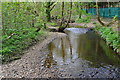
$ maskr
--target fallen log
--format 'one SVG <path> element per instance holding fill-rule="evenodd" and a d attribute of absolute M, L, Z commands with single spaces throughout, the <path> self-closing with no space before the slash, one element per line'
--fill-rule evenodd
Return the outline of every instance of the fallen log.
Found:
<path fill-rule="evenodd" d="M 45 25 L 47 26 L 47 30 L 49 30 L 51 32 L 57 32 L 58 31 L 58 27 L 54 27 L 50 25 Z"/>

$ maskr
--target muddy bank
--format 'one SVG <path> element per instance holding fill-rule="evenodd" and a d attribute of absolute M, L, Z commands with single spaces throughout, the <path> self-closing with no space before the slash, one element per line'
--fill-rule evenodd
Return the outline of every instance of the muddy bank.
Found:
<path fill-rule="evenodd" d="M 46 67 L 46 69 L 42 67 L 44 61 L 43 61 L 46 56 L 47 53 L 45 49 L 47 44 L 48 44 L 53 40 L 59 37 L 62 37 L 67 35 L 63 33 L 51 33 L 53 32 L 49 33 L 49 36 L 45 38 L 47 39 L 43 40 L 45 41 L 39 42 L 34 46 L 30 47 L 27 51 L 24 52 L 26 52 L 21 59 L 14 61 L 8 64 L 3 65 L 1 66 L 2 72 L 0 76 L 0 77 L 11 78 L 19 78 L 23 77 L 28 78 L 45 77 L 46 79 L 46 77 L 50 77 L 54 76 L 55 77 L 54 73 L 55 74 L 56 74 L 52 69 L 51 67 L 51 69 L 47 69 Z"/>

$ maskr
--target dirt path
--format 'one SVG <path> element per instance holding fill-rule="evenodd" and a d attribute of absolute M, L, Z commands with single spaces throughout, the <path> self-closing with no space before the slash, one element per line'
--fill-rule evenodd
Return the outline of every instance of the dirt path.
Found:
<path fill-rule="evenodd" d="M 1 66 L 2 68 L 2 75 L 0 75 L 0 77 L 11 78 L 25 78 L 23 77 L 28 78 L 35 78 L 40 77 L 44 78 L 51 77 L 55 77 L 53 78 L 57 77 L 57 72 L 56 74 L 57 70 L 56 72 L 57 69 L 53 68 L 55 69 L 49 68 L 51 69 L 43 68 L 43 64 L 44 60 L 48 53 L 47 53 L 45 49 L 47 44 L 48 44 L 53 40 L 59 37 L 66 36 L 66 34 L 62 33 L 57 33 L 59 32 L 53 33 L 51 32 L 48 37 L 45 38 L 47 39 L 43 40 L 45 41 L 39 42 L 35 45 L 29 48 L 26 52 L 21 59 L 14 61 L 8 64 L 6 64 Z"/>

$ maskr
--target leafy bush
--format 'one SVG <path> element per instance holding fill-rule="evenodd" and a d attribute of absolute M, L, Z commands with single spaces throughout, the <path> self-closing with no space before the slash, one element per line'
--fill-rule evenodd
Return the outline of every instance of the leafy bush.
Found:
<path fill-rule="evenodd" d="M 114 49 L 114 51 L 120 52 L 120 38 L 118 36 L 118 32 L 113 31 L 111 27 L 97 27 L 96 30 L 98 30 L 100 33 L 101 37 L 102 37 L 106 40 L 107 44 L 113 47 Z"/>

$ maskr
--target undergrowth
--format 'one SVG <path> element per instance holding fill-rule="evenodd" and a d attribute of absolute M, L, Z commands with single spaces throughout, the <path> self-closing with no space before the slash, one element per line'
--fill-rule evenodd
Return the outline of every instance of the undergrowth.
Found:
<path fill-rule="evenodd" d="M 74 21 L 77 23 L 89 23 L 91 18 L 91 17 L 88 16 L 84 18 L 79 18 Z"/>
<path fill-rule="evenodd" d="M 4 63 L 9 62 L 16 59 L 19 59 L 23 53 L 23 49 L 24 50 L 30 46 L 34 44 L 39 40 L 38 37 L 39 36 L 41 36 L 46 33 L 43 31 L 38 32 L 40 33 L 34 31 L 37 29 L 33 28 L 25 28 L 21 31 L 17 31 L 13 33 L 15 34 L 10 37 L 7 35 L 3 35 L 2 38 L 2 50 L 0 50 L 0 53 L 3 53 L 1 54 L 0 55 L 2 55 L 2 62 Z"/>
<path fill-rule="evenodd" d="M 118 52 L 119 54 L 120 50 L 120 40 L 118 32 L 114 31 L 113 31 L 111 27 L 96 27 L 96 29 L 99 33 L 100 32 L 101 37 L 103 37 L 106 41 L 109 46 L 113 47 L 114 51 Z"/>
<path fill-rule="evenodd" d="M 5 2 L 7 3 L 2 3 L 2 28 L 3 26 L 2 31 L 2 36 L 0 36 L 0 39 L 2 39 L 2 49 L 0 49 L 0 57 L 2 58 L 2 62 L 5 63 L 9 62 L 13 60 L 21 58 L 22 53 L 23 55 L 23 50 L 24 50 L 38 41 L 38 35 L 40 39 L 41 34 L 43 37 L 44 31 L 42 29 L 42 28 L 44 25 L 43 20 L 42 20 L 40 15 L 44 14 L 42 13 L 40 13 L 36 15 L 34 12 L 36 11 L 40 12 L 42 10 L 37 8 L 38 7 L 39 7 L 41 3 L 38 3 L 39 5 L 35 7 L 35 4 L 33 3 L 16 2 L 13 3 Z M 41 29 L 40 31 L 38 30 Z"/>

